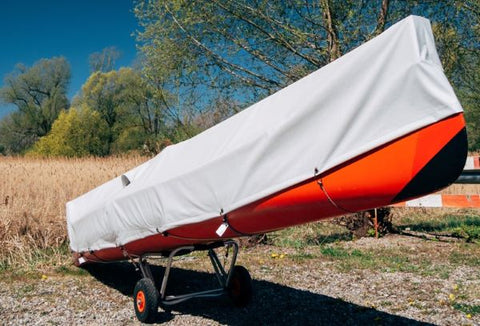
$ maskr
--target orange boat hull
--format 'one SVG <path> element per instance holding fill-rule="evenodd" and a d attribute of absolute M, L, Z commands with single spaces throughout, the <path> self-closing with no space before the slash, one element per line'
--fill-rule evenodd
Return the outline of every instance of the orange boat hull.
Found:
<path fill-rule="evenodd" d="M 120 260 L 150 252 L 166 252 L 183 245 L 205 243 L 242 236 L 269 232 L 291 226 L 388 205 L 427 194 L 445 187 L 454 182 L 463 169 L 467 153 L 467 141 L 463 114 L 457 114 L 407 135 L 373 150 L 308 180 L 228 213 L 228 216 L 221 216 L 199 223 L 187 225 L 131 242 L 120 247 L 82 253 L 75 253 L 76 263 L 79 257 L 83 257 L 82 262 L 109 261 Z M 215 232 L 226 220 L 229 226 L 220 238 Z"/>

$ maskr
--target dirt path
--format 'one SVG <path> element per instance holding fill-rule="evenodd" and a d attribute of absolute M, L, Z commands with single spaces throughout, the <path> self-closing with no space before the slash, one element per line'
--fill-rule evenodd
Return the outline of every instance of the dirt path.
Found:
<path fill-rule="evenodd" d="M 239 263 L 247 267 L 252 274 L 255 300 L 245 309 L 234 308 L 227 299 L 195 300 L 178 305 L 169 313 L 162 312 L 157 322 L 169 325 L 327 325 L 420 325 L 432 323 L 442 325 L 480 325 L 480 314 L 466 314 L 460 307 L 480 306 L 480 272 L 477 266 L 457 263 L 447 267 L 448 275 L 440 273 L 425 273 L 417 271 L 386 270 L 381 266 L 369 268 L 338 269 L 345 262 L 319 253 L 319 248 L 288 249 L 269 246 L 261 246 L 241 251 Z M 52 273 L 34 278 L 15 277 L 0 281 L 0 325 L 134 325 L 140 323 L 135 319 L 131 295 L 138 275 L 130 265 L 121 263 L 91 267 L 88 273 L 79 273 L 73 269 L 74 275 L 67 273 Z M 391 236 L 379 240 L 367 239 L 335 245 L 335 250 L 361 250 L 366 252 L 375 248 L 393 248 L 402 252 L 415 251 L 417 255 L 434 251 L 441 257 L 456 249 L 457 244 L 434 243 L 400 236 Z M 207 272 L 206 259 L 194 259 L 188 258 L 177 263 L 173 272 L 169 290 L 177 293 L 185 291 L 185 282 L 189 281 L 187 291 L 206 286 L 212 282 L 212 275 Z M 154 272 L 158 277 L 163 268 L 157 267 Z M 433 258 L 432 264 L 443 263 Z"/>

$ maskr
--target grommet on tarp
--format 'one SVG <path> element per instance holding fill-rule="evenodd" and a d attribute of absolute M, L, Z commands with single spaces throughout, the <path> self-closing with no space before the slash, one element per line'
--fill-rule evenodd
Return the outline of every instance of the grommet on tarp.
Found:
<path fill-rule="evenodd" d="M 165 231 L 161 233 L 162 235 L 162 236 L 166 237 L 170 236 L 169 235 L 167 231 Z"/>
<path fill-rule="evenodd" d="M 318 168 L 316 166 L 314 169 L 314 176 L 316 176 L 319 172 Z"/>

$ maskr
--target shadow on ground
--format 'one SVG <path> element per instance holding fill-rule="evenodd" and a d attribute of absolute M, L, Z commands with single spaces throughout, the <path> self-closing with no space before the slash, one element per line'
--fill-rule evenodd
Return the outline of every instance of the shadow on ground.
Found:
<path fill-rule="evenodd" d="M 346 302 L 342 300 L 265 281 L 259 281 L 253 280 L 254 296 L 253 300 L 247 308 L 235 308 L 226 297 L 211 299 L 195 299 L 173 306 L 172 312 L 160 311 L 157 323 L 161 323 L 174 319 L 178 315 L 186 315 L 201 316 L 223 324 L 234 325 L 333 325 L 432 325 L 424 323 Z M 95 278 L 106 285 L 118 290 L 123 294 L 131 297 L 136 283 L 140 276 L 130 263 L 89 264 L 84 268 Z M 218 285 L 213 274 L 181 269 L 172 267 L 167 294 L 178 294 L 207 289 Z M 152 271 L 157 282 L 161 282 L 163 275 L 163 267 L 152 266 Z M 134 313 L 132 303 L 132 315 Z"/>

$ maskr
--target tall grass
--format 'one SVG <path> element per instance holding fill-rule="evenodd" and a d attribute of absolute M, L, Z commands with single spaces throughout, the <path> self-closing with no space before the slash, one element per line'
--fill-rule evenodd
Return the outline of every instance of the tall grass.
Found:
<path fill-rule="evenodd" d="M 0 169 L 1 173 L 0 184 L 0 269 L 8 267 L 21 266 L 25 267 L 42 260 L 50 262 L 60 259 L 59 257 L 68 253 L 65 213 L 65 206 L 66 202 L 119 175 L 146 160 L 148 157 L 134 156 L 118 157 L 70 159 L 61 158 L 43 159 L 16 157 L 0 157 Z"/>

